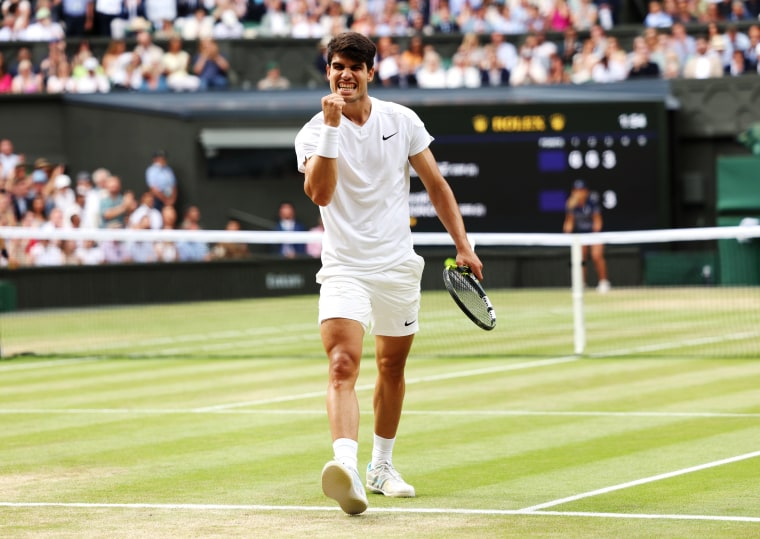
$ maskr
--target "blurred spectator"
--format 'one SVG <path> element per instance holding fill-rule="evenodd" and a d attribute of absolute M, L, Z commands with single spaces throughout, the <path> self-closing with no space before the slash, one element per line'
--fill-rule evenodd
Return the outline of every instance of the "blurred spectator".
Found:
<path fill-rule="evenodd" d="M 215 21 L 213 17 L 208 14 L 202 4 L 198 4 L 190 15 L 184 17 L 177 20 L 175 24 L 179 30 L 183 39 L 189 41 L 193 41 L 204 38 L 211 38 Z"/>
<path fill-rule="evenodd" d="M 190 64 L 191 59 L 189 53 L 182 48 L 182 39 L 177 35 L 173 35 L 168 42 L 168 48 L 162 58 L 162 65 L 167 75 L 167 81 L 169 88 L 175 91 L 196 91 L 200 86 L 200 79 L 189 72 Z"/>
<path fill-rule="evenodd" d="M 203 261 L 210 260 L 211 254 L 207 244 L 202 241 L 178 241 L 176 245 L 178 256 L 178 260 L 182 262 Z M 200 209 L 196 206 L 192 205 L 186 209 L 182 223 L 181 228 L 187 230 L 201 230 L 200 217 Z"/>
<path fill-rule="evenodd" d="M 112 24 L 114 20 L 118 19 L 122 16 L 122 12 L 125 6 L 123 0 L 94 0 L 94 19 L 95 33 L 100 36 L 113 37 L 112 30 Z"/>
<path fill-rule="evenodd" d="M 66 61 L 57 64 L 57 71 L 49 76 L 46 83 L 46 92 L 49 94 L 70 93 L 75 92 L 75 82 L 71 75 L 71 65 Z"/>
<path fill-rule="evenodd" d="M 144 92 L 168 92 L 170 90 L 162 64 L 154 64 L 146 67 L 142 71 L 142 81 L 139 88 L 139 91 Z"/>
<path fill-rule="evenodd" d="M 443 68 L 440 55 L 431 47 L 426 49 L 423 63 L 416 75 L 418 88 L 446 88 L 446 70 Z"/>
<path fill-rule="evenodd" d="M 153 42 L 151 34 L 147 31 L 139 31 L 136 36 L 136 44 L 132 52 L 140 58 L 140 65 L 143 71 L 152 69 L 153 67 L 160 66 L 164 55 L 164 50 Z"/>
<path fill-rule="evenodd" d="M 462 36 L 462 39 L 457 49 L 456 54 L 462 55 L 466 63 L 477 67 L 483 59 L 483 50 L 481 45 L 479 36 L 474 33 L 467 33 Z"/>
<path fill-rule="evenodd" d="M 599 22 L 599 10 L 597 5 L 591 0 L 580 0 L 572 13 L 572 26 L 575 30 L 586 31 Z"/>
<path fill-rule="evenodd" d="M 322 28 L 323 35 L 329 37 L 343 32 L 348 29 L 348 17 L 343 11 L 340 0 L 328 0 L 326 9 L 320 17 L 319 21 Z"/>
<path fill-rule="evenodd" d="M 732 59 L 729 65 L 726 70 L 726 74 L 732 76 L 738 76 L 746 74 L 751 72 L 748 66 L 746 58 L 743 52 L 739 50 L 735 50 L 733 54 Z"/>
<path fill-rule="evenodd" d="M 41 93 L 43 87 L 42 76 L 33 72 L 31 61 L 26 59 L 19 62 L 18 73 L 12 80 L 11 89 L 12 93 L 17 94 L 32 94 Z"/>
<path fill-rule="evenodd" d="M 18 223 L 12 201 L 11 194 L 6 189 L 2 188 L 0 191 L 0 226 L 16 226 Z"/>
<path fill-rule="evenodd" d="M 600 60 L 592 69 L 591 76 L 593 82 L 604 83 L 618 82 L 626 79 L 629 71 L 629 66 L 627 54 L 620 48 L 616 37 L 609 37 L 605 53 Z"/>
<path fill-rule="evenodd" d="M 38 72 L 43 76 L 43 80 L 46 81 L 49 77 L 57 74 L 59 64 L 64 63 L 69 63 L 66 53 L 66 43 L 62 40 L 48 42 L 47 56 L 40 61 Z"/>
<path fill-rule="evenodd" d="M 485 55 L 480 67 L 481 86 L 509 86 L 510 73 L 498 57 L 496 50 L 493 45 L 489 44 L 484 49 Z"/>
<path fill-rule="evenodd" d="M 100 204 L 101 198 L 100 194 L 95 188 L 90 175 L 87 171 L 82 171 L 77 174 L 76 181 L 76 193 L 83 198 L 80 228 L 100 228 Z"/>
<path fill-rule="evenodd" d="M 628 74 L 628 78 L 632 79 L 645 78 L 658 78 L 661 74 L 659 65 L 651 60 L 649 49 L 646 44 L 646 42 L 642 36 L 636 36 L 633 42 L 633 50 L 629 56 L 629 60 L 630 68 Z"/>
<path fill-rule="evenodd" d="M 745 54 L 749 68 L 753 70 L 758 67 L 758 54 L 760 51 L 760 25 L 754 24 L 747 29 L 748 41 L 748 45 Z"/>
<path fill-rule="evenodd" d="M 65 174 L 60 174 L 53 178 L 54 186 L 54 190 L 51 196 L 53 202 L 53 206 L 60 209 L 63 213 L 65 219 L 67 219 L 74 210 L 73 208 L 76 203 L 76 199 L 74 191 L 71 187 L 71 178 Z"/>
<path fill-rule="evenodd" d="M 266 9 L 261 21 L 259 28 L 259 34 L 263 36 L 286 37 L 291 35 L 291 25 L 283 0 L 264 0 L 264 4 Z"/>
<path fill-rule="evenodd" d="M 556 0 L 547 18 L 546 30 L 552 32 L 563 32 L 573 26 L 573 16 L 566 0 Z"/>
<path fill-rule="evenodd" d="M 517 47 L 512 43 L 506 40 L 504 34 L 497 32 L 492 32 L 490 36 L 490 47 L 496 55 L 499 63 L 504 68 L 509 71 L 516 65 L 518 57 Z M 484 59 L 487 60 L 486 55 L 484 52 Z"/>
<path fill-rule="evenodd" d="M 578 37 L 577 31 L 573 28 L 568 28 L 563 34 L 563 39 L 558 45 L 558 49 L 557 53 L 561 58 L 563 62 L 566 66 L 571 66 L 575 55 L 581 51 L 582 45 Z"/>
<path fill-rule="evenodd" d="M 193 64 L 193 73 L 199 77 L 201 90 L 225 89 L 229 86 L 228 73 L 230 65 L 226 58 L 220 53 L 217 42 L 210 38 L 204 38 L 199 41 L 199 46 L 198 53 L 194 59 Z"/>
<path fill-rule="evenodd" d="M 677 55 L 680 67 L 681 66 L 685 65 L 687 59 L 696 52 L 696 42 L 694 38 L 687 33 L 685 25 L 680 22 L 675 22 L 671 28 L 671 37 L 668 44 L 669 48 L 674 51 Z"/>
<path fill-rule="evenodd" d="M 136 207 L 136 202 L 133 194 L 130 190 L 122 193 L 122 187 L 121 180 L 118 176 L 112 175 L 106 181 L 106 185 L 107 195 L 101 200 L 100 209 L 101 228 L 125 228 L 128 216 Z"/>
<path fill-rule="evenodd" d="M 548 69 L 542 59 L 535 52 L 537 41 L 535 34 L 528 34 L 519 50 L 519 58 L 517 64 L 510 74 L 510 85 L 515 86 L 538 84 L 546 84 L 548 76 Z"/>
<path fill-rule="evenodd" d="M 154 207 L 154 197 L 151 191 L 145 191 L 140 198 L 140 204 L 130 215 L 128 219 L 128 224 L 131 229 L 137 227 L 157 230 L 163 228 L 163 218 L 161 212 Z M 144 227 L 140 224 L 143 218 L 147 218 L 148 227 Z"/>
<path fill-rule="evenodd" d="M 222 242 L 215 244 L 212 250 L 213 259 L 224 259 L 231 260 L 248 258 L 250 255 L 250 251 L 246 243 L 227 242 Z M 236 219 L 229 219 L 225 227 L 225 230 L 230 231 L 241 231 L 241 222 Z"/>
<path fill-rule="evenodd" d="M 93 240 L 87 239 L 82 242 L 77 248 L 75 252 L 77 257 L 82 265 L 100 265 L 105 263 L 105 254 L 102 248 Z"/>
<path fill-rule="evenodd" d="M 419 34 L 414 34 L 409 39 L 407 47 L 401 52 L 400 60 L 407 73 L 414 74 L 419 69 L 423 62 L 424 56 L 424 46 L 423 37 Z"/>
<path fill-rule="evenodd" d="M 648 4 L 648 12 L 643 21 L 644 25 L 651 28 L 664 28 L 669 27 L 673 24 L 673 20 L 671 16 L 663 10 L 663 6 L 661 2 L 657 0 L 651 0 Z"/>
<path fill-rule="evenodd" d="M 436 33 L 450 34 L 459 33 L 460 29 L 456 19 L 456 15 L 451 12 L 449 4 L 447 0 L 441 0 L 436 10 L 431 14 L 430 23 Z"/>
<path fill-rule="evenodd" d="M 591 75 L 593 68 L 600 60 L 601 56 L 594 51 L 594 42 L 590 39 L 586 39 L 582 45 L 581 51 L 576 54 L 573 58 L 571 66 L 571 79 L 574 84 L 583 84 L 591 81 Z"/>
<path fill-rule="evenodd" d="M 168 165 L 167 154 L 165 150 L 156 150 L 152 156 L 152 163 L 147 168 L 145 172 L 146 185 L 154 197 L 154 205 L 157 210 L 161 211 L 164 206 L 175 206 L 177 201 L 178 193 L 178 186 L 176 176 L 171 166 Z"/>
<path fill-rule="evenodd" d="M 228 39 L 239 39 L 243 37 L 244 27 L 233 10 L 229 8 L 222 11 L 217 22 L 214 24 L 212 32 L 212 37 L 217 40 Z"/>
<path fill-rule="evenodd" d="M 129 240 L 124 243 L 124 261 L 135 263 L 151 263 L 159 261 L 154 248 L 153 242 L 141 240 Z M 130 215 L 129 228 L 133 230 L 149 230 L 151 227 L 151 220 L 148 214 L 143 213 L 141 217 L 133 220 Z"/>
<path fill-rule="evenodd" d="M 34 194 L 31 189 L 32 179 L 26 175 L 24 165 L 17 165 L 17 172 L 16 177 L 9 181 L 6 189 L 11 193 L 11 200 L 17 221 L 21 222 L 24 217 L 27 213 L 31 214 L 32 201 Z"/>
<path fill-rule="evenodd" d="M 673 17 L 673 24 L 677 23 L 686 24 L 694 24 L 699 22 L 698 16 L 692 6 L 692 2 L 689 0 L 676 0 L 676 11 Z"/>
<path fill-rule="evenodd" d="M 164 21 L 173 21 L 178 18 L 177 0 L 143 0 L 145 17 L 152 25 L 155 30 L 162 28 Z"/>
<path fill-rule="evenodd" d="M 468 62 L 466 56 L 458 53 L 452 57 L 452 65 L 446 71 L 446 88 L 475 88 L 481 86 L 481 79 L 480 70 L 476 67 Z"/>
<path fill-rule="evenodd" d="M 322 249 L 322 240 L 315 240 L 306 244 L 306 253 L 310 256 L 314 258 L 320 258 Z M 308 230 L 311 232 L 324 232 L 324 226 L 321 218 L 319 216 L 317 224 L 313 227 Z"/>
<path fill-rule="evenodd" d="M 555 53 L 550 58 L 550 65 L 547 78 L 547 84 L 567 84 L 572 82 L 571 79 L 570 74 L 564 62 L 560 56 Z"/>
<path fill-rule="evenodd" d="M 706 36 L 702 35 L 696 38 L 696 53 L 688 58 L 683 69 L 683 77 L 690 79 L 701 79 L 722 77 L 724 73 L 723 67 L 720 58 L 714 51 L 710 50 Z"/>
<path fill-rule="evenodd" d="M 94 28 L 94 0 L 61 0 L 60 7 L 61 17 L 67 38 L 83 36 L 92 32 Z"/>
<path fill-rule="evenodd" d="M 257 82 L 257 90 L 285 90 L 290 88 L 290 82 L 286 77 L 282 76 L 279 64 L 275 61 L 271 61 L 267 63 L 265 76 Z"/>
<path fill-rule="evenodd" d="M 294 206 L 288 202 L 282 202 L 279 208 L 277 224 L 275 230 L 282 231 L 304 231 L 305 227 L 297 218 Z M 280 255 L 288 258 L 292 258 L 305 253 L 305 244 L 293 244 L 285 243 L 275 247 Z"/>
<path fill-rule="evenodd" d="M 176 262 L 178 258 L 178 254 L 176 244 L 170 241 L 162 241 L 154 243 L 154 248 L 158 262 Z M 163 224 L 162 230 L 171 230 L 175 229 L 177 218 L 177 214 L 175 208 L 172 206 L 165 206 L 161 212 Z"/>
<path fill-rule="evenodd" d="M 132 89 L 140 86 L 138 81 L 137 86 L 133 85 L 131 78 L 130 64 L 135 60 L 139 63 L 139 58 L 133 52 L 127 51 L 126 42 L 120 39 L 116 39 L 110 41 L 102 59 L 102 68 L 110 83 L 114 89 Z"/>
<path fill-rule="evenodd" d="M 83 62 L 84 72 L 79 77 L 74 77 L 72 86 L 73 92 L 82 94 L 101 93 L 109 93 L 111 88 L 109 80 L 96 58 L 90 57 Z"/>
<path fill-rule="evenodd" d="M 377 51 L 375 59 L 375 73 L 378 84 L 385 87 L 396 87 L 400 86 L 400 67 L 399 63 L 400 57 L 400 53 L 398 45 L 392 40 L 390 36 L 381 36 L 376 42 Z"/>
<path fill-rule="evenodd" d="M 16 166 L 24 162 L 24 156 L 16 153 L 15 152 L 12 140 L 8 138 L 0 139 L 0 178 L 6 181 L 11 180 L 16 173 Z"/>
<path fill-rule="evenodd" d="M 50 9 L 46 7 L 40 7 L 35 14 L 35 22 L 30 24 L 27 28 L 18 34 L 18 39 L 22 41 L 46 41 L 63 40 L 65 37 L 65 33 L 62 27 L 59 23 L 53 21 Z"/>

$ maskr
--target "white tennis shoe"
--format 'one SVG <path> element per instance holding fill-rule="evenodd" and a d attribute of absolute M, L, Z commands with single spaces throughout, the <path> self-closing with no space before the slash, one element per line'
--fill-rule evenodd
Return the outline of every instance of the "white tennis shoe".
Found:
<path fill-rule="evenodd" d="M 366 486 L 371 492 L 383 494 L 390 497 L 415 497 L 415 491 L 414 487 L 405 482 L 401 476 L 395 469 L 391 463 L 383 461 L 374 467 L 370 463 L 367 468 L 366 479 Z"/>
<path fill-rule="evenodd" d="M 366 511 L 368 504 L 366 492 L 357 470 L 348 467 L 334 460 L 330 460 L 324 467 L 322 471 L 322 488 L 325 495 L 337 501 L 344 512 L 351 515 L 356 515 Z"/>

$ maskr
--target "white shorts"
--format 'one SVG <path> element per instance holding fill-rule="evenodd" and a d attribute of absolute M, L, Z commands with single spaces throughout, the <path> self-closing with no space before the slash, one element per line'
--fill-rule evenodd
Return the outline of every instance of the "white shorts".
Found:
<path fill-rule="evenodd" d="M 335 275 L 324 277 L 321 284 L 319 304 L 319 322 L 332 318 L 341 318 L 355 320 L 359 322 L 374 335 L 391 336 L 406 336 L 418 332 L 419 328 L 418 316 L 420 307 L 420 283 L 425 260 L 416 254 L 403 264 L 377 273 L 357 276 Z"/>

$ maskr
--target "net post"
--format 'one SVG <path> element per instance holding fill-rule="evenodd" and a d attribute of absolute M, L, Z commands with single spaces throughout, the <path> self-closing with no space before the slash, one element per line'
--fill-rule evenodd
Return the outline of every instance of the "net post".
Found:
<path fill-rule="evenodd" d="M 578 236 L 574 234 L 571 243 L 571 285 L 573 308 L 574 342 L 574 354 L 579 355 L 584 354 L 586 341 L 584 314 L 583 295 L 585 285 L 583 272 L 582 245 Z"/>

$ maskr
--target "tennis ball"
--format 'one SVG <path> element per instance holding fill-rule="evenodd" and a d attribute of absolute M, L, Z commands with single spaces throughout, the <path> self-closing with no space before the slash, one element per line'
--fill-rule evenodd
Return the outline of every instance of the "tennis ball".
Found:
<path fill-rule="evenodd" d="M 445 267 L 449 268 L 458 266 L 457 265 L 456 260 L 453 258 L 447 258 L 444 263 Z"/>

